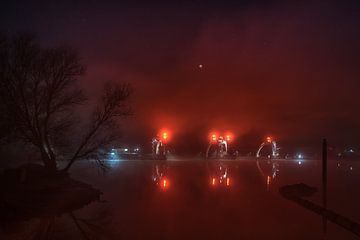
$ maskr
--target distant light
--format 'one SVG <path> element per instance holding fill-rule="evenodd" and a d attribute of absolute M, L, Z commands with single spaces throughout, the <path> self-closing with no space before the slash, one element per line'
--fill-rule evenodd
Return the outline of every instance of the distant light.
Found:
<path fill-rule="evenodd" d="M 231 136 L 229 135 L 227 135 L 226 138 L 227 141 L 230 141 L 231 140 Z"/>
<path fill-rule="evenodd" d="M 304 156 L 302 154 L 298 154 L 297 157 L 297 158 L 302 159 Z"/>
<path fill-rule="evenodd" d="M 111 155 L 114 156 L 116 154 L 113 152 L 111 152 Z"/>
<path fill-rule="evenodd" d="M 130 150 L 127 148 L 125 148 L 124 151 L 127 152 Z"/>
<path fill-rule="evenodd" d="M 218 141 L 217 140 L 217 134 L 213 133 L 212 135 L 211 133 L 211 140 L 214 142 Z"/>
<path fill-rule="evenodd" d="M 267 142 L 270 143 L 272 142 L 272 139 L 269 135 L 266 139 Z"/>
<path fill-rule="evenodd" d="M 298 164 L 301 165 L 303 163 L 300 161 L 298 161 Z"/>
<path fill-rule="evenodd" d="M 216 179 L 214 178 L 212 178 L 212 185 L 214 186 L 216 183 Z"/>
<path fill-rule="evenodd" d="M 163 133 L 163 138 L 166 139 L 168 138 L 168 133 L 166 132 Z"/>
<path fill-rule="evenodd" d="M 271 177 L 269 176 L 267 176 L 267 186 L 269 186 L 271 181 Z"/>
<path fill-rule="evenodd" d="M 204 67 L 202 66 L 204 65 L 200 64 L 197 66 L 201 69 Z"/>
<path fill-rule="evenodd" d="M 350 149 L 349 152 L 354 153 L 354 150 L 352 149 Z"/>
<path fill-rule="evenodd" d="M 353 170 L 353 168 L 354 167 L 350 166 L 350 170 Z"/>
<path fill-rule="evenodd" d="M 164 129 L 165 130 L 162 130 L 160 134 L 162 141 L 166 143 L 167 142 L 170 140 L 170 135 L 169 131 L 168 131 Z"/>

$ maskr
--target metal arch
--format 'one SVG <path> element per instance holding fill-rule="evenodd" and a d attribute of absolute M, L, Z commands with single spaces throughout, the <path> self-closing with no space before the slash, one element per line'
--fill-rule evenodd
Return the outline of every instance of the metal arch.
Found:
<path fill-rule="evenodd" d="M 216 147 L 217 155 L 219 150 L 218 147 L 219 149 L 219 143 L 210 143 L 207 148 L 205 158 L 208 159 L 209 157 L 209 152 L 212 146 L 215 146 Z M 226 145 L 225 143 L 225 155 L 227 155 L 228 151 L 228 146 L 226 141 L 225 140 Z"/>
<path fill-rule="evenodd" d="M 267 143 L 263 142 L 259 147 L 257 151 L 256 156 L 258 159 L 260 156 L 260 152 L 265 145 Z"/>
<path fill-rule="evenodd" d="M 259 147 L 257 151 L 256 156 L 258 159 L 260 156 L 260 152 L 265 145 L 267 145 L 271 144 L 272 150 L 272 157 L 275 158 L 279 156 L 278 149 L 275 141 L 270 142 L 272 143 L 264 142 L 259 146 Z"/>

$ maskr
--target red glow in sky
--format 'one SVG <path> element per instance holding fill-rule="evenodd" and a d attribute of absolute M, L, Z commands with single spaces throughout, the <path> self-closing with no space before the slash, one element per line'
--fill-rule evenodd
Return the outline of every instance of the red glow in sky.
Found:
<path fill-rule="evenodd" d="M 355 141 L 360 138 L 358 103 L 357 99 L 359 86 L 360 20 L 355 8 L 340 1 L 307 1 L 296 3 L 289 1 L 264 3 L 260 1 L 246 4 L 229 5 L 213 2 L 200 7 L 195 4 L 148 4 L 139 10 L 129 3 L 97 6 L 96 2 L 84 6 L 64 3 L 57 7 L 47 4 L 40 5 L 41 11 L 25 4 L 17 8 L 17 15 L 3 8 L 1 27 L 22 30 L 27 27 L 38 33 L 40 40 L 47 45 L 66 43 L 78 49 L 87 69 L 87 74 L 81 83 L 92 97 L 97 96 L 99 87 L 106 80 L 131 82 L 135 91 L 132 101 L 135 115 L 124 124 L 124 138 L 139 140 L 154 134 L 157 129 L 167 126 L 177 134 L 194 133 L 201 130 L 204 135 L 211 129 L 232 129 L 238 139 L 255 132 L 262 136 L 270 132 L 276 134 L 277 139 L 297 144 L 321 139 L 325 135 L 341 143 Z M 19 22 L 17 18 L 19 10 L 29 21 Z M 66 14 L 65 18 L 53 18 Z"/>

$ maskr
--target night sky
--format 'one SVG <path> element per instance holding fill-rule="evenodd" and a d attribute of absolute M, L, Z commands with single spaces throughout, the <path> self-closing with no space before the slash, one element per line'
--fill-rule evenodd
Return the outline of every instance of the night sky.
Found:
<path fill-rule="evenodd" d="M 132 83 L 135 90 L 131 100 L 135 114 L 123 123 L 124 137 L 133 142 L 143 142 L 163 127 L 170 128 L 178 139 L 206 139 L 206 132 L 211 129 L 232 130 L 239 139 L 250 139 L 254 136 L 273 135 L 286 146 L 313 146 L 327 136 L 331 145 L 341 146 L 348 144 L 360 147 L 360 113 L 359 109 L 360 63 L 360 5 L 353 1 L 237 1 L 225 3 L 221 1 L 165 1 L 161 2 L 145 1 L 119 1 L 113 3 L 104 1 L 13 1 L 0 4 L 0 31 L 9 34 L 20 32 L 34 32 L 43 46 L 69 45 L 78 49 L 83 63 L 87 66 L 87 74 L 80 82 L 90 96 L 97 97 L 103 81 L 123 81 Z"/>

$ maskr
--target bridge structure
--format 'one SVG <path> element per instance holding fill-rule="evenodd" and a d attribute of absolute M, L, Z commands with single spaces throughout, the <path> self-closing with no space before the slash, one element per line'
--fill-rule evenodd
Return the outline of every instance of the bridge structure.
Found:
<path fill-rule="evenodd" d="M 271 154 L 271 158 L 278 158 L 279 156 L 279 149 L 276 142 L 272 137 L 268 136 L 269 137 L 266 137 L 265 141 L 261 143 L 261 144 L 258 149 L 256 153 L 256 157 L 258 158 L 262 155 L 260 155 L 261 151 L 262 150 L 264 146 L 266 146 L 270 145 L 271 147 L 272 152 Z"/>

